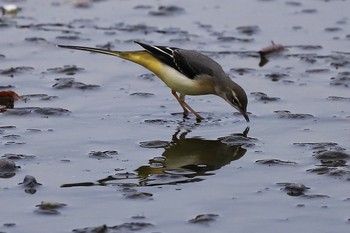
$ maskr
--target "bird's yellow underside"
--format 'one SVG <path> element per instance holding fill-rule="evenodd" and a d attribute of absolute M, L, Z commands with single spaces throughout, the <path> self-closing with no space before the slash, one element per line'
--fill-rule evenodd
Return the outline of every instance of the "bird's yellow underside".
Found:
<path fill-rule="evenodd" d="M 178 92 L 182 95 L 194 95 L 213 94 L 216 92 L 213 88 L 212 82 L 209 77 L 203 77 L 199 79 L 194 80 L 187 77 L 176 70 L 172 68 L 162 64 L 161 62 L 148 52 L 143 50 L 141 51 L 122 51 L 124 52 L 116 51 L 108 51 L 96 49 L 89 49 L 90 51 L 95 52 L 102 53 L 119 57 L 123 59 L 128 60 L 143 66 L 155 74 L 170 88 Z"/>

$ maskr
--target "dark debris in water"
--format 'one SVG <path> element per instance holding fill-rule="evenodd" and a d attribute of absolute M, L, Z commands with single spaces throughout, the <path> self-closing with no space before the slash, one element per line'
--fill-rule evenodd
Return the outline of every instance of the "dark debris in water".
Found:
<path fill-rule="evenodd" d="M 276 159 L 263 159 L 261 160 L 257 160 L 256 163 L 267 165 L 271 166 L 272 165 L 295 165 L 298 163 L 291 161 L 287 161 Z"/>
<path fill-rule="evenodd" d="M 332 168 L 330 168 L 326 166 L 321 166 L 323 167 L 319 167 L 308 169 L 305 171 L 315 173 L 321 175 L 329 173 Z"/>
<path fill-rule="evenodd" d="M 251 25 L 247 26 L 240 26 L 236 28 L 237 31 L 242 34 L 250 36 L 254 35 L 260 32 L 260 27 L 256 25 Z"/>
<path fill-rule="evenodd" d="M 73 232 L 76 233 L 117 233 L 139 231 L 148 228 L 153 227 L 154 225 L 150 223 L 144 222 L 131 222 L 129 223 L 124 223 L 119 225 L 113 226 L 102 225 L 100 226 L 94 227 L 90 227 L 78 229 L 74 229 Z"/>
<path fill-rule="evenodd" d="M 151 9 L 152 7 L 152 5 L 147 5 L 139 4 L 141 5 L 137 5 L 132 9 Z"/>
<path fill-rule="evenodd" d="M 15 129 L 17 127 L 13 125 L 6 125 L 4 126 L 0 126 L 0 129 L 3 130 Z"/>
<path fill-rule="evenodd" d="M 286 49 L 285 48 L 282 44 L 275 44 L 272 40 L 272 44 L 266 47 L 265 47 L 258 51 L 260 58 L 259 67 L 262 67 L 266 65 L 269 61 L 269 59 L 268 59 L 271 55 L 275 55 L 279 54 Z"/>
<path fill-rule="evenodd" d="M 315 153 L 318 153 L 323 152 L 328 150 L 332 150 L 339 151 L 345 150 L 344 148 L 340 147 L 337 143 L 331 142 L 303 142 L 301 143 L 293 143 L 293 145 L 304 147 L 307 147 L 315 151 Z"/>
<path fill-rule="evenodd" d="M 252 38 L 242 38 L 231 36 L 221 36 L 217 37 L 217 41 L 218 40 L 221 42 L 239 42 L 248 43 L 254 41 L 254 39 Z"/>
<path fill-rule="evenodd" d="M 17 93 L 13 91 L 8 91 L 9 90 L 5 91 L 0 91 L 0 108 L 0 112 L 4 112 L 8 109 L 10 109 L 14 108 L 14 104 L 16 100 L 17 101 L 21 99 L 21 98 Z"/>
<path fill-rule="evenodd" d="M 3 89 L 8 89 L 15 88 L 15 86 L 11 85 L 0 85 L 0 90 Z"/>
<path fill-rule="evenodd" d="M 89 157 L 91 158 L 102 159 L 107 159 L 112 158 L 117 155 L 118 155 L 118 151 L 112 150 L 109 150 L 105 151 L 92 151 L 89 153 Z"/>
<path fill-rule="evenodd" d="M 322 194 L 306 194 L 302 196 L 303 198 L 310 199 L 318 199 L 323 198 L 321 199 L 326 198 L 330 198 L 330 196 Z"/>
<path fill-rule="evenodd" d="M 174 121 L 173 120 L 163 119 L 147 119 L 143 122 L 147 123 L 158 124 L 162 125 L 170 123 L 174 123 Z"/>
<path fill-rule="evenodd" d="M 242 135 L 233 134 L 228 136 L 218 138 L 218 140 L 222 143 L 226 144 L 230 146 L 238 146 L 251 147 L 255 146 L 255 145 L 258 140 L 258 139 Z"/>
<path fill-rule="evenodd" d="M 43 184 L 39 183 L 38 183 L 35 177 L 30 175 L 26 175 L 22 183 L 19 183 L 19 185 L 23 186 L 25 189 L 25 193 L 32 194 L 36 193 L 38 185 L 39 186 Z"/>
<path fill-rule="evenodd" d="M 305 171 L 315 173 L 321 175 L 327 175 L 332 177 L 339 178 L 345 180 L 350 180 L 350 172 L 349 165 L 346 164 L 350 159 L 350 154 L 345 152 L 345 149 L 341 147 L 336 143 L 328 142 L 322 142 L 318 143 L 294 143 L 294 145 L 301 146 L 306 146 L 315 151 L 313 155 L 320 163 L 315 165 L 316 166 Z"/>
<path fill-rule="evenodd" d="M 21 97 L 25 102 L 30 100 L 37 99 L 46 101 L 49 100 L 57 99 L 59 97 L 55 96 L 50 96 L 46 94 L 29 94 L 27 95 L 22 95 Z"/>
<path fill-rule="evenodd" d="M 315 118 L 314 116 L 310 114 L 298 113 L 291 113 L 290 111 L 284 110 L 278 110 L 280 111 L 275 111 L 273 112 L 277 114 L 279 118 L 290 119 L 310 119 Z"/>
<path fill-rule="evenodd" d="M 350 97 L 346 97 L 334 96 L 331 96 L 327 97 L 327 100 L 338 101 L 350 101 Z"/>
<path fill-rule="evenodd" d="M 346 71 L 342 72 L 340 72 L 336 77 L 332 77 L 331 80 L 330 85 L 337 86 L 350 87 L 350 72 Z"/>
<path fill-rule="evenodd" d="M 348 55 L 347 57 L 343 56 L 331 56 L 332 60 L 333 61 L 329 64 L 336 69 L 341 68 L 350 68 L 350 63 Z"/>
<path fill-rule="evenodd" d="M 20 154 L 10 153 L 6 153 L 8 154 L 4 154 L 2 157 L 7 159 L 14 160 L 22 160 L 33 159 L 36 157 L 33 155 L 28 155 Z"/>
<path fill-rule="evenodd" d="M 198 224 L 202 224 L 207 225 L 212 222 L 216 221 L 219 216 L 218 214 L 202 214 L 198 215 L 194 218 L 189 220 L 189 223 Z"/>
<path fill-rule="evenodd" d="M 171 143 L 167 141 L 155 140 L 151 141 L 148 141 L 140 142 L 140 147 L 147 148 L 164 148 L 169 147 Z"/>
<path fill-rule="evenodd" d="M 331 70 L 330 69 L 326 69 L 320 68 L 318 69 L 308 69 L 304 72 L 311 74 L 314 74 L 327 73 Z"/>
<path fill-rule="evenodd" d="M 251 95 L 255 96 L 255 98 L 256 100 L 264 103 L 273 102 L 280 100 L 280 98 L 276 97 L 270 97 L 266 94 L 261 92 L 252 92 Z"/>
<path fill-rule="evenodd" d="M 57 209 L 62 208 L 66 206 L 67 206 L 67 205 L 63 203 L 53 202 L 51 202 L 43 201 L 39 204 L 35 206 L 38 207 L 42 209 Z"/>
<path fill-rule="evenodd" d="M 68 75 L 75 75 L 75 74 L 84 70 L 84 68 L 81 68 L 74 65 L 66 65 L 62 67 L 50 68 L 46 70 L 52 73 L 63 74 L 61 73 Z"/>
<path fill-rule="evenodd" d="M 67 205 L 63 203 L 53 202 L 51 202 L 43 201 L 39 204 L 35 206 L 39 208 L 34 211 L 34 212 L 38 214 L 49 215 L 57 215 L 61 213 L 57 210 L 60 209 L 67 206 Z"/>
<path fill-rule="evenodd" d="M 108 30 L 109 31 L 114 30 L 126 32 L 138 32 L 146 34 L 152 33 L 156 33 L 159 29 L 158 28 L 153 26 L 149 26 L 145 24 L 141 23 L 137 24 L 132 24 L 118 23 L 108 28 L 106 28 L 96 27 L 96 29 L 104 30 Z"/>
<path fill-rule="evenodd" d="M 101 87 L 99 85 L 87 84 L 86 84 L 79 82 L 74 81 L 74 78 L 59 78 L 54 80 L 58 81 L 52 87 L 56 89 L 63 89 L 72 88 L 84 90 L 93 90 Z"/>
<path fill-rule="evenodd" d="M 319 11 L 317 9 L 311 8 L 309 9 L 305 9 L 301 10 L 302 13 L 311 14 L 317 13 Z"/>
<path fill-rule="evenodd" d="M 288 77 L 289 77 L 289 75 L 284 73 L 269 73 L 271 74 L 266 74 L 265 76 L 270 79 L 270 80 L 275 82 L 278 81 L 279 81 Z"/>
<path fill-rule="evenodd" d="M 338 159 L 332 160 L 332 159 L 330 160 L 320 160 L 322 166 L 331 167 L 342 167 L 346 166 L 347 162 L 347 160 L 342 159 Z"/>
<path fill-rule="evenodd" d="M 4 70 L 0 70 L 0 74 L 5 75 L 12 77 L 17 74 L 19 74 L 33 70 L 35 69 L 33 67 L 21 66 L 19 67 L 12 67 Z"/>
<path fill-rule="evenodd" d="M 146 97 L 150 97 L 155 95 L 152 93 L 140 92 L 136 92 L 129 95 L 133 96 Z"/>
<path fill-rule="evenodd" d="M 350 159 L 350 154 L 346 153 L 342 151 L 338 151 L 332 150 L 334 151 L 321 151 L 314 153 L 314 157 L 319 160 L 321 164 L 317 165 L 313 168 L 307 170 L 308 172 L 312 172 L 321 175 L 328 175 L 334 177 L 340 178 L 344 180 L 350 180 L 350 171 L 349 167 L 347 163 Z"/>
<path fill-rule="evenodd" d="M 124 196 L 125 197 L 129 199 L 139 199 L 146 200 L 144 199 L 148 200 L 152 200 L 153 195 L 152 193 L 144 192 L 137 192 L 136 190 L 133 192 L 128 192 L 123 194 Z"/>
<path fill-rule="evenodd" d="M 47 43 L 49 42 L 45 39 L 41 37 L 26 37 L 24 40 L 28 42 L 39 43 Z"/>
<path fill-rule="evenodd" d="M 350 160 L 350 154 L 346 153 L 342 151 L 323 151 L 325 152 L 316 153 L 315 157 L 320 160 Z"/>
<path fill-rule="evenodd" d="M 256 70 L 257 69 L 247 68 L 231 68 L 230 70 L 230 74 L 231 72 L 241 75 L 243 75 L 255 72 Z"/>
<path fill-rule="evenodd" d="M 152 73 L 144 73 L 146 74 L 142 74 L 138 76 L 140 78 L 144 80 L 148 80 L 152 81 L 156 79 L 156 76 Z"/>
<path fill-rule="evenodd" d="M 16 223 L 4 223 L 3 226 L 6 227 L 10 227 L 8 228 L 12 227 L 15 227 L 16 225 Z"/>
<path fill-rule="evenodd" d="M 64 40 L 75 41 L 79 41 L 86 40 L 88 39 L 85 39 L 77 35 L 63 35 L 61 36 L 56 36 L 56 39 L 59 40 Z"/>
<path fill-rule="evenodd" d="M 153 16 L 170 16 L 179 15 L 185 12 L 185 9 L 177 6 L 171 5 L 169 6 L 159 6 L 157 11 L 150 11 L 149 14 Z"/>
<path fill-rule="evenodd" d="M 303 50 L 320 50 L 324 47 L 320 45 L 295 45 L 293 46 L 288 46 L 291 48 L 297 48 Z"/>
<path fill-rule="evenodd" d="M 189 33 L 189 32 L 177 27 L 172 27 L 160 28 L 155 26 L 151 26 L 144 23 L 132 24 L 125 24 L 124 22 L 120 22 L 108 27 L 94 26 L 95 29 L 99 30 L 103 30 L 112 35 L 114 35 L 115 31 L 128 32 L 138 32 L 144 34 L 156 33 L 166 35 L 186 36 L 181 40 L 185 40 L 189 38 L 187 37 L 191 37 L 195 36 Z M 154 14 L 160 13 L 160 14 L 156 16 L 160 16 L 162 13 L 163 15 L 161 16 L 169 16 L 174 13 L 169 13 L 165 10 L 169 8 L 161 8 L 164 10 L 154 11 L 151 12 L 158 12 Z M 131 42 L 127 40 L 126 42 Z"/>
<path fill-rule="evenodd" d="M 10 134 L 8 135 L 4 135 L 3 138 L 8 139 L 15 140 L 20 138 L 22 136 L 14 134 Z"/>
<path fill-rule="evenodd" d="M 9 178 L 14 176 L 15 175 L 15 171 L 20 167 L 15 164 L 15 162 L 9 159 L 3 158 L 1 158 L 0 161 L 0 178 Z"/>
<path fill-rule="evenodd" d="M 298 183 L 277 183 L 277 185 L 282 186 L 284 187 L 280 190 L 286 191 L 288 195 L 293 196 L 299 196 L 304 195 L 307 190 L 311 188 L 305 186 L 304 184 Z"/>
<path fill-rule="evenodd" d="M 17 108 L 11 109 L 5 112 L 4 114 L 9 115 L 24 116 L 22 115 L 36 114 L 42 116 L 48 117 L 49 116 L 62 116 L 67 115 L 71 112 L 69 110 L 61 108 L 41 107 L 26 107 L 22 108 Z"/>
<path fill-rule="evenodd" d="M 25 187 L 32 188 L 43 184 L 39 183 L 39 181 L 38 183 L 35 177 L 30 175 L 26 175 L 24 178 L 23 182 L 19 183 L 19 185 L 21 185 Z"/>

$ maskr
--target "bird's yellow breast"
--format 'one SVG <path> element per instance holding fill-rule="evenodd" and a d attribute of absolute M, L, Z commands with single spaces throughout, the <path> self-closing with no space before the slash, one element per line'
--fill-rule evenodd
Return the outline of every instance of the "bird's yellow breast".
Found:
<path fill-rule="evenodd" d="M 195 95 L 214 94 L 215 92 L 212 84 L 212 79 L 208 77 L 199 77 L 195 79 L 191 79 L 187 77 L 183 74 L 173 68 L 162 63 L 148 52 L 146 51 L 133 51 L 131 52 L 121 52 L 117 55 L 122 58 L 136 63 L 143 66 L 155 74 L 170 88 L 178 92 L 183 95 Z"/>

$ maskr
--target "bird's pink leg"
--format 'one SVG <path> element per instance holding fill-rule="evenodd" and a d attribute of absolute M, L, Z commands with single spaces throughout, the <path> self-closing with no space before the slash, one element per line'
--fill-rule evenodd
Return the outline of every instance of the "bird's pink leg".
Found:
<path fill-rule="evenodd" d="M 176 92 L 177 91 L 172 90 L 172 93 L 179 103 L 183 109 L 184 111 L 184 116 L 187 116 L 188 115 L 188 111 L 189 111 L 195 115 L 198 122 L 200 122 L 203 118 L 194 110 L 185 102 L 184 97 L 185 96 L 178 96 Z"/>

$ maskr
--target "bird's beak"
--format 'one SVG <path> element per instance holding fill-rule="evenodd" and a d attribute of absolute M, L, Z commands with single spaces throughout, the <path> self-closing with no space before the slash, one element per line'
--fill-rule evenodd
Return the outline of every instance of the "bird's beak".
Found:
<path fill-rule="evenodd" d="M 247 122 L 250 122 L 249 116 L 247 112 L 241 112 L 241 113 L 244 117 Z"/>

